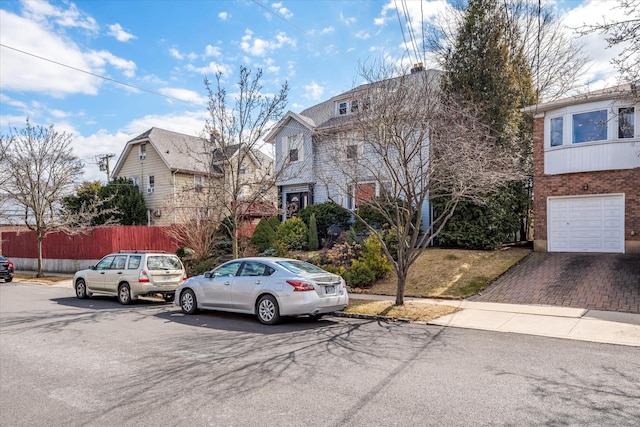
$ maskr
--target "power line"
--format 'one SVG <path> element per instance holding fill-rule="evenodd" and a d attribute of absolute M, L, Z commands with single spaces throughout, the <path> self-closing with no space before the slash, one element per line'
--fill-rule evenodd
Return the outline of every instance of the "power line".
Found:
<path fill-rule="evenodd" d="M 0 43 L 0 46 L 26 55 L 64 67 L 86 74 L 108 81 L 131 88 L 180 102 L 191 105 L 201 107 L 206 106 L 163 94 L 155 91 L 130 84 L 108 77 L 75 67 L 37 55 Z"/>

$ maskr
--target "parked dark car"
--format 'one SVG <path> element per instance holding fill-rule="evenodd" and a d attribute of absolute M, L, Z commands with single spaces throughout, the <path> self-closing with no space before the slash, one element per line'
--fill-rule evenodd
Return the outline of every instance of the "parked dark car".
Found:
<path fill-rule="evenodd" d="M 4 257 L 0 255 L 0 278 L 4 279 L 6 282 L 10 282 L 13 280 L 14 272 L 14 263 Z"/>

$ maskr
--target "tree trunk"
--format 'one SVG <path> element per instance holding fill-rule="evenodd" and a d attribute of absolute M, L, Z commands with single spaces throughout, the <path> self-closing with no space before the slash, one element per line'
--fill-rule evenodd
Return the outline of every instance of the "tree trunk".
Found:
<path fill-rule="evenodd" d="M 235 259 L 239 258 L 239 238 L 238 236 L 239 232 L 237 226 L 234 226 L 234 228 L 231 233 L 232 237 L 232 251 L 233 259 Z"/>
<path fill-rule="evenodd" d="M 38 261 L 37 272 L 36 277 L 39 278 L 43 277 L 43 267 L 42 252 L 42 248 L 43 236 L 39 233 L 38 232 L 37 239 L 37 251 Z"/>
<path fill-rule="evenodd" d="M 398 280 L 396 298 L 395 305 L 400 306 L 404 304 L 404 295 L 406 280 L 406 275 L 401 275 L 399 274 L 397 278 Z"/>

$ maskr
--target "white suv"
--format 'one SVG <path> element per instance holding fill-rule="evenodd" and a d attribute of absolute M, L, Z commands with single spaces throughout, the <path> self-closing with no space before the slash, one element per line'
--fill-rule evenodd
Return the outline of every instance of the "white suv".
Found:
<path fill-rule="evenodd" d="M 85 270 L 78 271 L 74 276 L 73 282 L 77 298 L 82 299 L 89 297 L 94 294 L 116 296 L 121 304 L 128 304 L 140 296 L 159 295 L 163 297 L 166 302 L 173 302 L 175 295 L 175 289 L 187 278 L 183 264 L 176 255 L 168 254 L 163 251 L 121 251 L 106 256 L 95 265 Z"/>

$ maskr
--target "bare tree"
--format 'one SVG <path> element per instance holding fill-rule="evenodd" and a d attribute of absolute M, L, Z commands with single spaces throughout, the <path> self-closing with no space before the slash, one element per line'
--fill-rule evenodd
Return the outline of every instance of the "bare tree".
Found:
<path fill-rule="evenodd" d="M 244 218 L 253 215 L 272 215 L 277 211 L 275 206 L 277 197 L 275 182 L 279 174 L 275 169 L 273 159 L 262 151 L 263 138 L 282 115 L 287 102 L 288 84 L 284 83 L 277 94 L 264 94 L 262 83 L 262 70 L 258 69 L 255 73 L 245 67 L 240 67 L 238 80 L 233 99 L 228 100 L 222 72 L 216 73 L 214 83 L 205 78 L 205 85 L 208 92 L 208 117 L 202 138 L 203 148 L 187 153 L 206 172 L 203 187 L 197 197 L 199 206 L 205 209 L 210 220 L 225 228 L 232 240 L 232 256 L 238 257 L 240 250 L 239 232 Z M 197 225 L 201 215 L 192 210 L 189 223 Z"/>
<path fill-rule="evenodd" d="M 70 214 L 61 209 L 61 200 L 71 194 L 83 171 L 83 164 L 72 152 L 70 145 L 71 136 L 65 133 L 56 132 L 53 126 L 32 126 L 27 118 L 26 127 L 20 130 L 14 129 L 8 137 L 3 137 L 5 151 L 2 164 L 4 187 L 7 199 L 21 210 L 22 222 L 36 234 L 37 242 L 38 269 L 37 277 L 42 277 L 42 242 L 48 234 L 60 231 L 74 234 L 86 230 L 94 216 L 105 213 L 101 208 L 100 202 L 83 205 L 78 213 Z"/>
<path fill-rule="evenodd" d="M 624 44 L 625 46 L 616 58 L 612 60 L 613 64 L 617 67 L 619 74 L 619 79 L 623 82 L 640 82 L 640 0 L 619 0 L 617 4 L 614 8 L 622 11 L 627 19 L 616 21 L 609 21 L 603 18 L 601 23 L 594 25 L 585 25 L 578 29 L 578 32 L 583 35 L 589 34 L 595 32 L 605 35 L 609 48 L 619 45 Z"/>
<path fill-rule="evenodd" d="M 203 185 L 202 189 L 184 188 L 172 202 L 173 208 L 173 224 L 166 229 L 167 234 L 174 239 L 188 246 L 193 252 L 193 257 L 200 261 L 208 258 L 215 246 L 219 222 L 224 216 L 223 204 L 218 203 L 215 196 L 216 192 L 208 190 L 213 187 Z"/>
<path fill-rule="evenodd" d="M 357 100 L 357 107 L 341 125 L 321 131 L 316 137 L 317 156 L 325 156 L 327 166 L 322 179 L 333 199 L 353 197 L 360 208 L 364 206 L 384 217 L 390 231 L 397 234 L 397 246 L 381 236 L 378 231 L 354 210 L 355 217 L 380 238 L 384 252 L 393 263 L 398 282 L 396 304 L 403 305 L 405 284 L 409 269 L 421 253 L 438 235 L 460 201 L 469 199 L 481 204 L 485 195 L 492 194 L 509 181 L 520 179 L 517 156 L 493 141 L 489 128 L 481 124 L 478 113 L 470 107 L 463 107 L 440 91 L 438 74 L 422 70 L 406 76 L 388 78 L 397 74 L 393 68 L 380 65 L 361 70 L 367 80 L 377 82 L 354 89 L 353 95 Z M 436 190 L 449 200 L 445 207 L 434 215 L 431 225 L 422 223 L 427 213 L 423 211 Z"/>
<path fill-rule="evenodd" d="M 581 42 L 575 40 L 566 32 L 564 22 L 552 12 L 551 7 L 539 2 L 534 4 L 527 0 L 510 0 L 499 3 L 510 27 L 511 48 L 513 55 L 524 54 L 536 89 L 538 102 L 554 100 L 563 96 L 577 84 L 589 59 Z M 457 33 L 463 22 L 466 4 L 456 2 L 454 7 L 449 10 L 447 15 L 438 17 L 433 24 L 427 25 L 424 32 L 424 48 L 433 54 L 436 60 L 440 65 L 444 64 L 457 38 Z"/>

